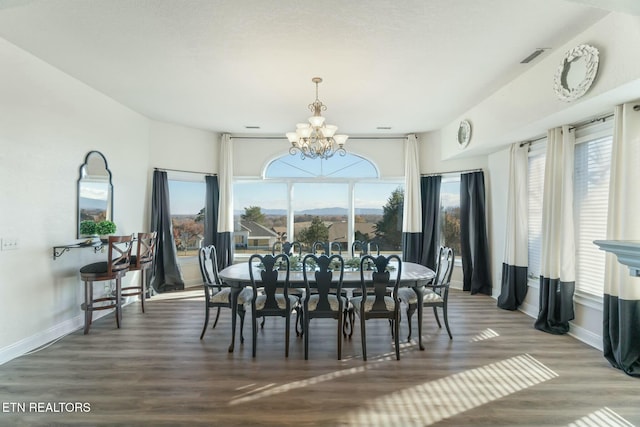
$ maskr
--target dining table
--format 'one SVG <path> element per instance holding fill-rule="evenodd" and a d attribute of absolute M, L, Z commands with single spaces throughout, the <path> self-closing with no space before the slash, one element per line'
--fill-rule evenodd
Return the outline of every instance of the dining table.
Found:
<path fill-rule="evenodd" d="M 393 268 L 395 262 L 391 261 L 390 279 L 393 283 L 400 269 L 400 279 L 399 286 L 410 287 L 415 290 L 418 297 L 418 340 L 420 350 L 424 350 L 422 339 L 423 296 L 422 287 L 432 281 L 435 275 L 433 270 L 423 265 L 409 262 L 402 262 L 401 269 Z M 220 271 L 219 275 L 222 281 L 230 286 L 230 299 L 232 315 L 232 338 L 228 351 L 233 353 L 235 344 L 237 307 L 238 295 L 245 286 L 251 286 L 251 281 L 248 261 L 228 266 Z M 342 288 L 347 289 L 361 288 L 361 275 L 359 270 L 345 268 Z M 289 288 L 305 288 L 303 272 L 291 270 L 289 278 Z M 250 265 L 254 272 L 254 277 L 258 286 L 260 286 L 260 269 L 258 263 L 254 263 Z M 364 279 L 367 284 L 372 282 L 372 270 L 364 270 Z M 279 271 L 278 281 L 285 281 L 285 271 Z M 313 286 L 313 275 L 309 275 L 310 285 Z M 334 274 L 336 280 L 340 277 L 337 270 Z"/>

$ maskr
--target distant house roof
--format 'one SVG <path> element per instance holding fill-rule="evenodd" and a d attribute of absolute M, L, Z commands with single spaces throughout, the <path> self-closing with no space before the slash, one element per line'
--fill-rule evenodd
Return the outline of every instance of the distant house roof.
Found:
<path fill-rule="evenodd" d="M 238 223 L 237 221 L 235 227 L 236 231 L 243 231 L 248 232 L 248 235 L 252 238 L 256 238 L 263 237 L 265 238 L 278 237 L 276 232 L 262 225 L 255 222 L 241 219 Z"/>

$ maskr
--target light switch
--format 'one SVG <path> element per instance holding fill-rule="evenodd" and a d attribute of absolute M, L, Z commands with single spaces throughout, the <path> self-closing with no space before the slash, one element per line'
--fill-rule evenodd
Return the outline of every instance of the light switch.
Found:
<path fill-rule="evenodd" d="M 17 238 L 2 238 L 1 241 L 1 250 L 4 251 L 15 250 L 19 249 L 19 242 Z"/>

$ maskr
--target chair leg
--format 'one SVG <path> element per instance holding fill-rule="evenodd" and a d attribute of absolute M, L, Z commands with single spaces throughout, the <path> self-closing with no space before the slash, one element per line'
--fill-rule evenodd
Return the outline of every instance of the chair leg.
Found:
<path fill-rule="evenodd" d="M 218 322 L 219 316 L 220 316 L 220 312 L 221 308 L 219 307 L 217 307 L 217 313 L 213 324 L 212 329 L 215 328 Z"/>
<path fill-rule="evenodd" d="M 399 309 L 395 320 L 393 320 L 395 332 L 395 340 L 394 338 L 395 343 L 395 347 L 396 359 L 400 361 L 400 354 L 399 333 L 399 322 L 400 324 Z"/>
<path fill-rule="evenodd" d="M 445 326 L 447 331 L 450 338 L 451 340 L 452 338 L 452 336 L 449 325 L 448 320 L 447 306 L 446 303 L 443 307 L 443 313 Z"/>
<path fill-rule="evenodd" d="M 304 313 L 301 306 L 296 309 L 296 319 L 295 324 L 296 336 L 301 338 L 305 331 L 304 328 Z M 298 324 L 300 327 L 300 332 L 298 329 Z"/>
<path fill-rule="evenodd" d="M 309 327 L 310 319 L 308 315 L 304 317 L 304 331 L 303 329 L 304 337 L 304 348 L 305 360 L 308 360 L 308 356 L 309 336 Z"/>
<path fill-rule="evenodd" d="M 256 356 L 257 333 L 257 326 L 258 328 L 255 308 L 253 308 L 252 311 L 252 346 L 253 344 L 252 351 L 252 357 L 255 358 Z"/>
<path fill-rule="evenodd" d="M 289 349 L 290 329 L 290 321 L 291 317 L 289 312 L 289 315 L 286 316 L 285 321 L 286 328 L 285 335 L 285 357 L 288 357 L 289 353 Z"/>
<path fill-rule="evenodd" d="M 246 312 L 245 312 L 244 308 L 240 308 L 242 309 L 239 309 L 238 313 L 240 317 L 240 339 L 241 343 L 245 343 L 244 342 L 243 330 L 245 317 Z"/>
<path fill-rule="evenodd" d="M 203 328 L 200 336 L 200 340 L 202 340 L 204 336 L 208 325 L 209 319 L 209 308 L 208 304 L 206 303 L 204 303 L 208 305 L 205 306 L 205 319 Z"/>
<path fill-rule="evenodd" d="M 142 313 L 145 313 L 145 304 L 146 284 L 145 273 L 146 269 L 142 267 L 141 272 L 141 276 L 140 280 L 141 280 L 140 286 L 141 292 L 140 296 Z"/>
<path fill-rule="evenodd" d="M 260 327 L 261 325 L 261 329 L 263 329 L 265 324 L 266 318 L 267 317 L 263 317 L 262 320 Z"/>
<path fill-rule="evenodd" d="M 407 341 L 410 342 L 412 333 L 412 317 L 417 307 L 415 305 L 409 304 L 406 311 L 407 315 L 408 327 L 408 336 Z"/>
<path fill-rule="evenodd" d="M 442 328 L 439 318 L 437 310 L 437 307 L 434 306 L 433 308 L 434 314 L 437 324 L 439 328 Z"/>
<path fill-rule="evenodd" d="M 116 282 L 116 297 L 115 295 L 116 301 L 115 303 L 116 307 L 115 306 L 116 314 L 116 320 L 117 328 L 120 328 L 120 326 L 122 318 L 122 312 L 121 303 L 122 305 L 121 279 L 117 277 Z"/>
<path fill-rule="evenodd" d="M 355 322 L 355 312 L 354 310 L 350 310 L 349 313 L 349 321 L 351 326 L 349 336 L 348 338 L 351 339 L 353 334 Z"/>
<path fill-rule="evenodd" d="M 360 317 L 361 335 L 362 349 L 363 357 L 363 361 L 367 361 L 366 342 L 366 335 L 365 320 L 365 316 L 364 309 Z"/>
<path fill-rule="evenodd" d="M 85 311 L 84 322 L 84 335 L 88 334 L 92 320 L 93 302 L 92 304 L 93 296 L 93 282 L 85 282 L 85 300 L 84 307 Z"/>
<path fill-rule="evenodd" d="M 342 352 L 342 339 L 341 332 L 343 329 L 343 323 L 345 315 L 343 311 L 343 314 L 338 316 L 337 340 L 338 360 L 341 360 Z"/>

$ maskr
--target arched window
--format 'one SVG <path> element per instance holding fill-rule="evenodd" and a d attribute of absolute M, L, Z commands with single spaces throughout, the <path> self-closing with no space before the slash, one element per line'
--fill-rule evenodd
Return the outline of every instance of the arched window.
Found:
<path fill-rule="evenodd" d="M 321 159 L 302 159 L 298 156 L 293 156 L 288 154 L 280 157 L 270 162 L 265 169 L 263 177 L 268 178 L 372 178 L 374 179 L 379 177 L 379 173 L 377 167 L 370 161 L 358 155 L 348 153 L 344 156 L 336 155 L 327 160 Z"/>

